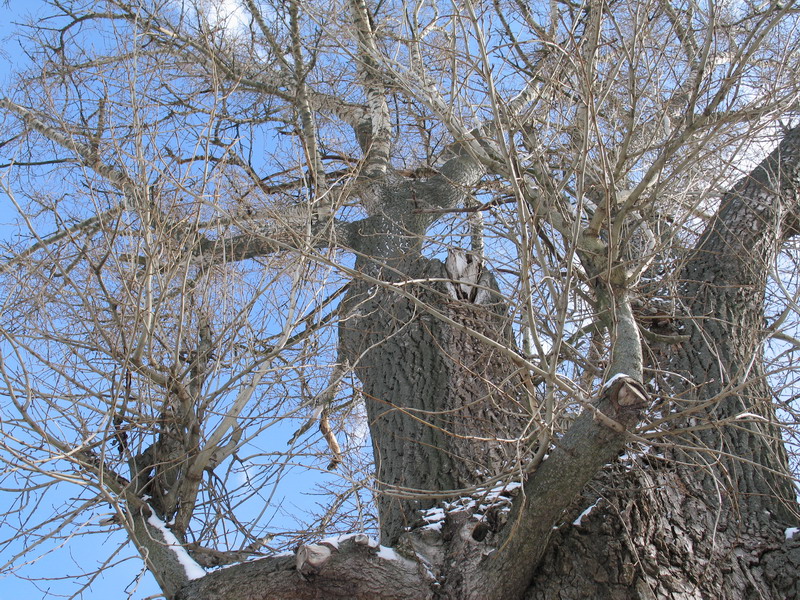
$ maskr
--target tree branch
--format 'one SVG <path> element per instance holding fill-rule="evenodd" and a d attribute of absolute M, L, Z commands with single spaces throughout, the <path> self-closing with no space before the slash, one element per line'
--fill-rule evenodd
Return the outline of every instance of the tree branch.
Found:
<path fill-rule="evenodd" d="M 380 547 L 366 535 L 356 535 L 343 541 L 324 541 L 318 544 L 299 546 L 294 557 L 274 557 L 237 565 L 212 573 L 185 586 L 177 596 L 177 600 L 215 600 L 221 598 L 228 600 L 312 600 L 322 598 L 330 600 L 426 600 L 434 598 L 431 588 L 432 578 L 417 561 L 403 557 L 388 548 Z M 253 586 L 253 581 L 259 581 L 258 586 Z"/>

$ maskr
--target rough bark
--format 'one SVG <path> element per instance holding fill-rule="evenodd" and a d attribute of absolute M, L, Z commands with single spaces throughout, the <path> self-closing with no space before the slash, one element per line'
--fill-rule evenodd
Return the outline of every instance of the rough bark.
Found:
<path fill-rule="evenodd" d="M 623 468 L 611 469 L 596 479 L 571 509 L 564 514 L 526 596 L 527 600 L 600 598 L 617 599 L 687 599 L 794 598 L 800 595 L 796 574 L 800 563 L 800 541 L 785 539 L 782 527 L 765 528 L 756 535 L 741 534 L 736 521 L 722 518 L 719 512 L 711 509 L 701 494 L 689 493 L 681 476 L 661 459 L 644 457 L 625 464 Z M 576 525 L 581 512 L 593 507 Z"/>
<path fill-rule="evenodd" d="M 275 56 L 291 73 L 253 91 L 287 99 L 280 109 L 265 101 L 267 120 L 278 110 L 298 113 L 299 136 L 308 160 L 308 207 L 279 214 L 270 230 L 218 239 L 196 232 L 186 236 L 185 247 L 197 263 L 249 259 L 284 250 L 341 247 L 357 256 L 351 284 L 341 307 L 340 357 L 355 372 L 365 399 L 374 453 L 382 543 L 394 545 L 396 554 L 359 535 L 342 542 L 301 545 L 293 555 L 242 563 L 190 581 L 169 531 L 150 518 L 141 498 L 148 495 L 155 515 L 169 521 L 183 543 L 201 475 L 226 431 L 216 429 L 202 449 L 199 429 L 161 427 L 157 442 L 132 460 L 132 481 L 115 492 L 126 501 L 128 532 L 168 599 L 286 599 L 511 600 L 522 598 L 785 598 L 799 595 L 800 539 L 785 539 L 785 526 L 797 524 L 798 508 L 762 362 L 764 297 L 767 276 L 782 242 L 799 231 L 800 128 L 790 131 L 775 152 L 724 196 L 721 207 L 683 266 L 679 316 L 683 343 L 656 348 L 654 369 L 667 374 L 654 392 L 669 399 L 673 430 L 664 456 L 647 455 L 616 464 L 647 405 L 639 331 L 630 307 L 631 281 L 614 251 L 613 212 L 630 210 L 646 189 L 660 190 L 658 174 L 695 137 L 755 113 L 716 113 L 740 82 L 765 35 L 792 7 L 788 2 L 757 12 L 767 25 L 730 58 L 718 62 L 713 31 L 700 61 L 681 24 L 671 23 L 691 55 L 692 89 L 680 129 L 665 112 L 667 134 L 635 159 L 660 153 L 627 199 L 615 198 L 620 181 L 603 152 L 606 194 L 582 234 L 564 225 L 571 207 L 579 223 L 590 162 L 576 161 L 556 186 L 546 182 L 549 170 L 566 167 L 536 134 L 535 111 L 522 105 L 547 100 L 547 68 L 528 69 L 530 94 L 507 104 L 496 91 L 481 29 L 467 47 L 482 51 L 495 121 L 468 133 L 452 115 L 460 109 L 456 95 L 416 94 L 444 119 L 432 129 L 452 128 L 451 159 L 417 180 L 393 172 L 395 127 L 387 100 L 400 88 L 429 85 L 426 76 L 394 69 L 382 56 L 387 38 L 374 21 L 372 2 L 348 0 L 354 35 L 345 57 L 354 60 L 361 90 L 346 93 L 364 104 L 337 103 L 342 122 L 352 126 L 363 154 L 359 161 L 343 156 L 346 203 L 355 197 L 369 216 L 354 223 L 335 220 L 323 168 L 323 145 L 315 122 L 314 91 L 306 80 L 306 63 L 327 41 L 303 44 L 298 4 L 289 2 L 292 67 L 279 47 Z M 523 357 L 516 361 L 506 308 L 489 273 L 463 281 L 442 262 L 423 257 L 422 245 L 438 211 L 454 208 L 485 174 L 481 162 L 496 170 L 524 207 L 538 191 L 527 187 L 533 177 L 561 208 L 534 207 L 529 222 L 548 221 L 582 261 L 586 297 L 612 341 L 607 370 L 617 378 L 595 398 L 579 398 L 588 407 L 553 444 L 545 461 L 528 465 L 535 426 L 530 416 L 536 400 Z M 582 40 L 569 62 L 586 68 L 588 87 L 568 90 L 566 137 L 585 153 L 594 152 L 581 121 L 606 138 L 605 110 L 594 93 L 614 97 L 616 87 L 593 86 L 602 66 L 604 3 L 591 3 L 568 37 Z M 96 143 L 105 137 L 100 116 L 96 136 L 48 125 L 49 118 L 2 98 L 0 106 L 140 205 L 150 204 L 150 187 L 104 162 Z M 439 530 L 421 525 L 420 509 L 473 493 L 476 501 L 446 515 Z M 477 490 L 502 480 L 509 472 L 524 474 L 520 492 L 484 507 Z M 159 26 L 159 19 L 142 19 L 145 29 L 167 36 L 191 53 L 205 46 Z M 709 100 L 703 82 L 705 65 L 727 69 L 726 81 Z M 242 81 L 221 48 L 203 54 L 232 80 Z M 190 408 L 196 399 L 165 384 L 179 401 L 162 409 L 161 417 Z M 517 160 L 518 132 L 525 139 L 531 159 Z M 686 93 L 677 74 L 667 80 L 678 98 Z M 762 115 L 776 114 L 784 100 L 758 108 Z M 560 195 L 577 181 L 574 207 Z M 650 118 L 631 107 L 631 127 Z M 245 1 L 255 19 L 261 12 L 256 2 Z M 116 218 L 124 209 L 114 206 L 102 218 Z M 521 207 L 519 226 L 530 226 Z M 470 3 L 463 10 L 478 24 Z M 95 227 L 93 218 L 76 227 Z"/>
<path fill-rule="evenodd" d="M 736 418 L 737 423 L 704 429 L 696 436 L 700 452 L 687 455 L 688 462 L 715 464 L 712 469 L 693 469 L 688 476 L 694 478 L 699 470 L 705 473 L 703 488 L 708 495 L 725 497 L 719 504 L 730 509 L 734 503 L 745 521 L 768 522 L 776 518 L 785 523 L 797 519 L 795 494 L 788 470 L 788 463 L 763 367 L 763 329 L 764 297 L 768 276 L 776 259 L 781 243 L 790 233 L 798 205 L 800 177 L 800 129 L 795 128 L 786 135 L 778 148 L 724 196 L 719 211 L 701 238 L 683 273 L 685 304 L 688 317 L 684 319 L 689 341 L 676 349 L 665 367 L 678 375 L 672 383 L 673 395 L 680 397 L 678 408 L 695 410 L 694 422 L 717 423 Z M 718 452 L 719 456 L 709 456 L 702 449 Z M 749 414 L 757 417 L 737 418 Z"/>
<path fill-rule="evenodd" d="M 786 539 L 784 528 L 798 523 L 798 509 L 771 397 L 762 366 L 764 292 L 769 271 L 783 240 L 794 233 L 800 166 L 800 129 L 791 130 L 771 155 L 724 196 L 719 210 L 683 268 L 685 317 L 680 324 L 689 341 L 654 352 L 663 361 L 655 366 L 677 374 L 668 393 L 678 398 L 674 409 L 692 412 L 675 423 L 676 435 L 686 426 L 700 427 L 695 436 L 682 435 L 677 439 L 694 447 L 669 449 L 664 457 L 640 457 L 625 471 L 614 469 L 600 476 L 558 528 L 526 598 L 530 600 L 549 598 L 639 598 L 643 599 L 736 598 L 792 598 L 800 596 L 796 575 L 800 566 L 800 539 Z M 577 526 L 570 522 L 584 508 L 597 505 Z M 735 418 L 744 413 L 758 417 Z"/>
<path fill-rule="evenodd" d="M 188 583 L 189 579 L 185 569 L 161 531 L 152 525 L 148 519 L 152 510 L 145 504 L 137 503 L 133 512 L 130 516 L 131 527 L 129 534 L 134 542 L 140 550 L 147 566 L 159 584 L 167 598 L 172 598 L 184 586 Z"/>
<path fill-rule="evenodd" d="M 377 599 L 388 600 L 425 600 L 433 597 L 429 579 L 420 573 L 417 562 L 379 548 L 364 535 L 352 537 L 340 543 L 325 543 L 299 548 L 296 556 L 270 558 L 242 564 L 210 574 L 185 586 L 175 600 L 223 599 L 228 600 L 305 600 L 340 599 L 363 600 Z"/>
<path fill-rule="evenodd" d="M 418 509 L 431 507 L 437 498 L 452 496 L 515 469 L 528 453 L 524 436 L 529 423 L 531 395 L 526 391 L 514 365 L 465 331 L 441 321 L 431 310 L 444 315 L 471 330 L 512 348 L 505 307 L 492 289 L 497 286 L 489 275 L 475 282 L 476 298 L 454 298 L 448 291 L 448 275 L 441 261 L 421 257 L 421 240 L 429 221 L 413 211 L 417 202 L 442 203 L 440 195 L 426 196 L 412 188 L 411 195 L 393 194 L 383 215 L 368 218 L 359 230 L 361 255 L 355 267 L 372 278 L 353 282 L 345 304 L 345 317 L 340 328 L 340 358 L 352 365 L 363 386 L 375 457 L 378 483 L 381 493 L 378 498 L 382 540 L 391 545 L 418 517 Z M 394 292 L 392 286 L 402 286 L 405 296 Z"/>

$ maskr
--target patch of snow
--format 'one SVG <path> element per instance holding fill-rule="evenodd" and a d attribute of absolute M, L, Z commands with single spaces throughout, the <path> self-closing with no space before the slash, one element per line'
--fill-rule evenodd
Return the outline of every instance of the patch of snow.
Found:
<path fill-rule="evenodd" d="M 587 517 L 598 504 L 600 501 L 599 497 L 595 502 L 580 514 L 573 522 L 573 526 L 580 526 L 583 519 Z"/>
<path fill-rule="evenodd" d="M 516 481 L 506 484 L 501 484 L 493 488 L 486 494 L 485 498 L 490 501 L 493 501 L 499 499 L 505 499 L 508 494 L 513 490 L 521 487 L 521 482 Z M 506 496 L 504 496 L 505 492 Z"/>
<path fill-rule="evenodd" d="M 434 573 L 424 560 L 420 557 L 419 564 L 424 567 L 425 573 L 434 583 L 432 584 L 437 587 L 439 584 L 436 577 Z"/>
<path fill-rule="evenodd" d="M 522 487 L 522 482 L 516 481 L 507 483 L 501 483 L 492 488 L 478 488 L 473 496 L 465 496 L 449 502 L 445 501 L 440 502 L 439 505 L 421 512 L 422 521 L 426 524 L 421 528 L 436 531 L 441 531 L 443 522 L 448 512 L 473 511 L 473 517 L 482 522 L 489 511 L 494 510 L 505 512 L 509 510 L 513 500 L 513 491 Z"/>
<path fill-rule="evenodd" d="M 425 522 L 430 523 L 441 521 L 445 518 L 445 512 L 443 508 L 439 507 L 433 507 L 423 512 L 422 517 Z"/>
<path fill-rule="evenodd" d="M 435 531 L 441 531 L 443 522 L 446 516 L 444 507 L 433 507 L 423 512 L 421 516 L 426 525 L 422 528 Z"/>
<path fill-rule="evenodd" d="M 323 539 L 318 543 L 325 544 L 329 545 L 338 550 L 339 548 L 339 544 L 347 539 L 348 536 L 334 536 L 336 537 L 331 537 Z"/>
<path fill-rule="evenodd" d="M 371 548 L 377 548 L 379 544 L 376 540 L 361 533 L 352 533 L 350 534 L 345 534 L 327 538 L 320 541 L 319 544 L 326 544 L 338 550 L 340 544 L 355 537 L 362 536 L 367 539 L 367 545 Z"/>
<path fill-rule="evenodd" d="M 748 412 L 744 412 L 739 414 L 735 418 L 736 420 L 748 418 L 757 420 L 766 421 L 766 420 L 763 416 Z"/>
<path fill-rule="evenodd" d="M 790 527 L 785 530 L 785 537 L 787 540 L 791 540 L 796 534 L 800 532 L 800 528 L 794 527 Z"/>
<path fill-rule="evenodd" d="M 151 507 L 151 513 L 147 520 L 150 525 L 161 532 L 166 544 L 175 554 L 179 562 L 183 567 L 188 579 L 193 580 L 204 577 L 206 574 L 205 570 L 196 562 L 191 558 L 186 550 L 179 542 L 175 536 L 166 526 L 164 522 L 157 517 Z"/>
<path fill-rule="evenodd" d="M 380 545 L 378 550 L 377 557 L 387 560 L 399 560 L 402 558 L 391 548 Z"/>
<path fill-rule="evenodd" d="M 617 373 L 605 382 L 601 388 L 601 392 L 607 390 L 616 380 L 628 376 L 623 373 Z"/>

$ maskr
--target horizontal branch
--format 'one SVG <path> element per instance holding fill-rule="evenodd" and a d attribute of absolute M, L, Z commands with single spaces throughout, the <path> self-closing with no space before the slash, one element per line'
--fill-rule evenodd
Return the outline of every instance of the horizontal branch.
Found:
<path fill-rule="evenodd" d="M 390 549 L 378 546 L 373 540 L 362 534 L 340 541 L 324 541 L 317 544 L 301 545 L 293 556 L 274 557 L 235 565 L 190 582 L 178 592 L 176 600 L 209 600 L 223 598 L 227 600 L 309 600 L 321 598 L 333 600 L 425 600 L 433 598 L 431 587 L 432 579 L 417 561 L 404 558 Z"/>
<path fill-rule="evenodd" d="M 360 221 L 348 222 L 333 219 L 329 222 L 322 220 L 313 224 L 310 239 L 301 232 L 288 226 L 279 231 L 269 234 L 257 232 L 249 232 L 217 239 L 202 238 L 195 253 L 209 263 L 232 262 L 267 256 L 279 252 L 306 249 L 310 247 L 317 249 L 328 247 L 351 249 L 358 249 L 357 225 Z"/>

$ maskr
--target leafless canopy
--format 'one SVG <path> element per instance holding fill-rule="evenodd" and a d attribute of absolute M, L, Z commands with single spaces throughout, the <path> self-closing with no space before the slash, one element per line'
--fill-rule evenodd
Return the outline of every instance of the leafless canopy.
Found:
<path fill-rule="evenodd" d="M 83 564 L 63 593 L 78 598 L 101 573 L 130 556 L 143 557 L 167 597 L 176 595 L 188 576 L 171 572 L 161 520 L 196 562 L 208 569 L 301 547 L 296 564 L 305 586 L 329 557 L 309 543 L 325 534 L 368 533 L 394 545 L 410 526 L 412 510 L 528 481 L 512 502 L 518 524 L 536 514 L 546 542 L 576 493 L 625 447 L 674 465 L 761 464 L 785 515 L 797 514 L 788 479 L 797 466 L 798 279 L 796 179 L 768 170 L 780 162 L 794 178 L 798 154 L 790 143 L 800 96 L 800 22 L 794 2 L 627 0 L 589 1 L 279 0 L 49 0 L 18 28 L 19 66 L 0 104 L 4 255 L 0 270 L 0 494 L 2 573 L 31 577 L 30 563 L 84 544 L 116 543 L 98 564 Z M 699 316 L 700 282 L 719 282 L 697 265 L 720 235 L 713 259 L 733 274 L 729 256 L 747 257 L 751 277 L 728 282 L 753 300 L 726 316 L 711 305 Z M 583 412 L 613 437 L 588 463 L 581 445 L 561 463 L 552 460 Z M 568 497 L 555 502 L 542 481 L 547 463 L 575 475 Z M 410 374 L 409 343 L 430 349 L 445 366 Z M 783 139 L 783 145 L 753 191 L 738 183 Z M 742 455 L 728 429 L 764 438 L 764 454 Z M 711 341 L 710 317 L 724 324 L 721 337 L 738 341 L 742 356 Z M 427 404 L 397 399 L 427 393 L 440 370 L 449 378 Z M 408 597 L 431 592 L 426 577 L 405 573 Z M 492 533 L 509 554 L 516 548 L 502 522 Z M 533 497 L 556 503 L 548 514 L 534 512 Z M 598 408 L 611 389 L 616 412 Z M 286 495 L 302 489 L 319 495 L 299 500 Z M 385 426 L 387 406 L 403 414 Z M 703 376 L 686 369 L 708 359 Z M 729 406 L 728 396 L 760 399 Z"/>

